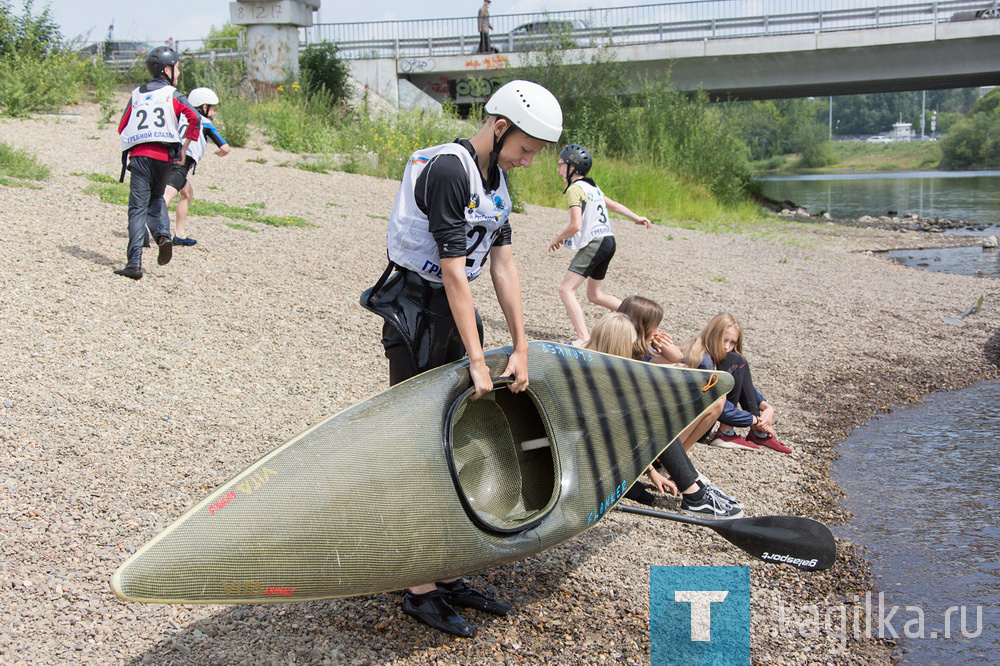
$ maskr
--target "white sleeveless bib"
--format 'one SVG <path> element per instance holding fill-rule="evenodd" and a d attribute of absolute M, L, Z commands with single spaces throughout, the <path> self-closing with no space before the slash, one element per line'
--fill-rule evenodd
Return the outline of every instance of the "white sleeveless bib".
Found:
<path fill-rule="evenodd" d="M 509 216 L 511 203 L 505 175 L 502 170 L 498 189 L 487 192 L 483 185 L 478 166 L 467 149 L 457 143 L 449 143 L 417 151 L 412 154 L 405 169 L 388 225 L 387 246 L 389 257 L 394 263 L 417 273 L 429 281 L 443 282 L 439 250 L 430 230 L 428 218 L 416 205 L 415 189 L 418 177 L 435 156 L 449 154 L 460 158 L 468 176 L 471 197 L 465 209 L 466 231 L 466 274 L 470 282 L 480 275 L 494 241 L 502 226 Z"/>
<path fill-rule="evenodd" d="M 583 180 L 578 180 L 572 185 L 581 187 L 587 200 L 582 207 L 582 225 L 580 230 L 564 242 L 567 247 L 579 250 L 597 238 L 613 235 L 609 222 L 603 193 L 599 188 Z"/>
<path fill-rule="evenodd" d="M 136 145 L 144 143 L 180 143 L 178 120 L 173 107 L 173 93 L 176 89 L 171 86 L 165 86 L 153 91 L 141 93 L 137 87 L 132 93 L 129 121 L 120 136 L 122 152 L 128 150 Z"/>

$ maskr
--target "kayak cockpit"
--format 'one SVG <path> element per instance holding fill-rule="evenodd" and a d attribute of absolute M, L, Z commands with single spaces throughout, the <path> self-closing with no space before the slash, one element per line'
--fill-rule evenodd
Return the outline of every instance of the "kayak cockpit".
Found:
<path fill-rule="evenodd" d="M 502 533 L 520 532 L 537 524 L 553 507 L 558 496 L 558 461 L 555 447 L 551 445 L 547 422 L 538 403 L 529 389 L 516 394 L 509 391 L 508 382 L 496 383 L 492 392 L 476 400 L 469 400 L 471 389 L 458 398 L 449 410 L 446 432 L 446 447 L 451 474 L 466 512 L 476 525 L 488 531 Z"/>

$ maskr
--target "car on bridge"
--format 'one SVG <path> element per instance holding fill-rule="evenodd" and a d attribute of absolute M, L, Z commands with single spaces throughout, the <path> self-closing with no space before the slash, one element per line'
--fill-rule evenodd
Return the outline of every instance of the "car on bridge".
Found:
<path fill-rule="evenodd" d="M 867 143 L 890 143 L 894 141 L 889 137 L 878 135 L 880 136 L 872 136 L 867 139 Z"/>
<path fill-rule="evenodd" d="M 591 45 L 588 39 L 581 39 L 575 33 L 589 30 L 590 26 L 586 21 L 574 19 L 575 20 L 546 20 L 527 23 L 514 28 L 507 36 L 506 40 L 496 40 L 501 44 L 505 44 L 510 51 L 517 51 L 541 50 L 548 48 L 578 48 Z"/>

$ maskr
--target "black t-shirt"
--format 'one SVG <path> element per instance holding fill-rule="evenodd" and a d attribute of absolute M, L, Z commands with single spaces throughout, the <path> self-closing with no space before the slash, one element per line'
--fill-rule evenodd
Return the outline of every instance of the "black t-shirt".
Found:
<path fill-rule="evenodd" d="M 418 207 L 429 219 L 429 229 L 437 243 L 441 258 L 466 256 L 467 250 L 466 234 L 468 233 L 465 211 L 471 197 L 467 173 L 460 158 L 454 155 L 443 154 L 434 157 L 417 178 L 415 189 L 415 200 Z M 510 222 L 505 221 L 492 247 L 512 244 Z M 500 169 L 495 164 L 488 181 L 484 181 L 484 187 L 489 191 L 495 190 L 500 184 Z M 460 139 L 455 142 L 461 144 L 476 161 L 478 155 L 468 139 Z"/>

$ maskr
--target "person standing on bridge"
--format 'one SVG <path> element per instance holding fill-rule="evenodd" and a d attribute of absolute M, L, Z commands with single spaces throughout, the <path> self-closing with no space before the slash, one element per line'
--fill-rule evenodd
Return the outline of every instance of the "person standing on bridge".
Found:
<path fill-rule="evenodd" d="M 480 39 L 477 53 L 491 53 L 492 51 L 489 42 L 489 33 L 493 28 L 490 22 L 489 9 L 491 0 L 484 0 L 483 4 L 478 11 L 478 30 L 480 35 Z"/>

